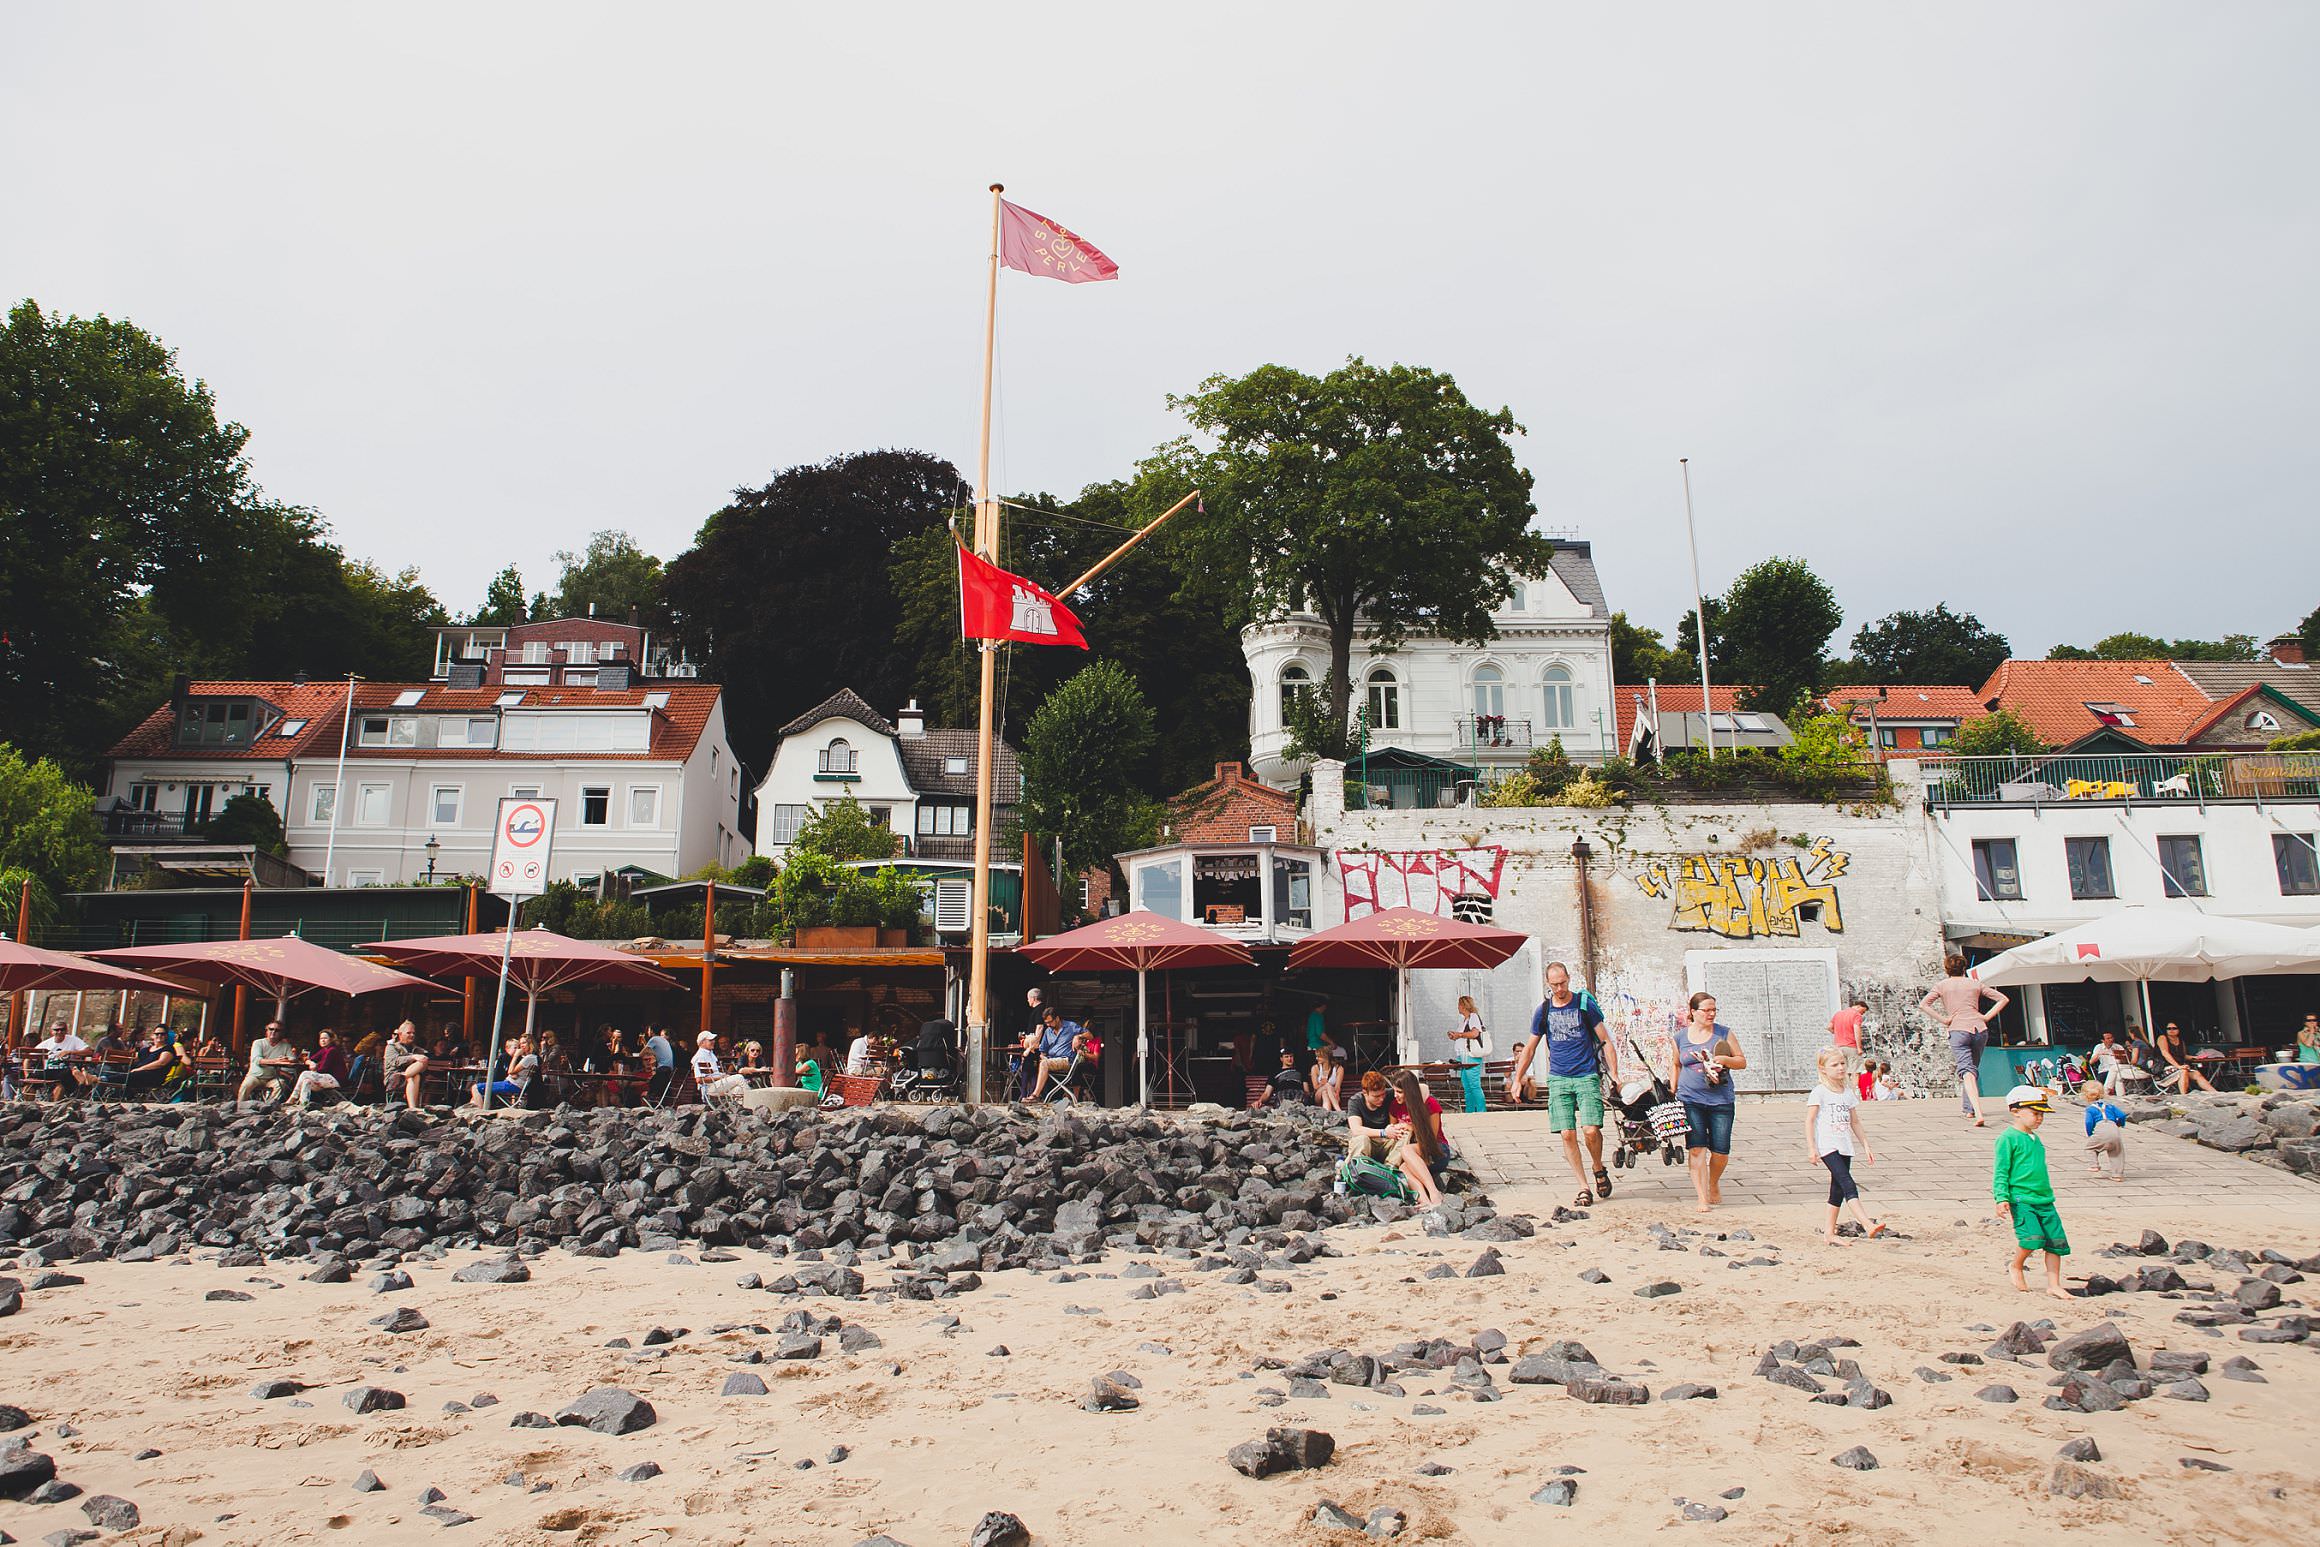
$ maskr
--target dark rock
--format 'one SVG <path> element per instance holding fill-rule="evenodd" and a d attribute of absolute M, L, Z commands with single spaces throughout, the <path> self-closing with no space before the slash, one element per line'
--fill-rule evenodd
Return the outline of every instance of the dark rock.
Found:
<path fill-rule="evenodd" d="M 970 1535 L 968 1547 L 1027 1547 L 1032 1539 L 1030 1531 L 1018 1517 L 1006 1511 L 990 1511 L 982 1517 Z"/>
<path fill-rule="evenodd" d="M 1566 1391 L 1575 1400 L 1596 1404 L 1615 1405 L 1643 1405 L 1649 1402 L 1649 1389 L 1640 1384 L 1613 1377 L 1581 1377 L 1566 1383 Z"/>
<path fill-rule="evenodd" d="M 255 1297 L 244 1291 L 221 1288 L 207 1291 L 203 1297 L 206 1302 L 218 1302 L 231 1303 L 252 1301 Z"/>
<path fill-rule="evenodd" d="M 1470 1278 L 1503 1275 L 1505 1270 L 1502 1258 L 1495 1247 L 1486 1247 L 1470 1267 L 1466 1270 L 1465 1277 Z"/>
<path fill-rule="evenodd" d="M 1682 1508 L 1682 1518 L 1688 1521 L 1714 1523 L 1728 1518 L 1730 1512 L 1720 1505 L 1701 1502 L 1687 1501 Z"/>
<path fill-rule="evenodd" d="M 2122 1358 L 2133 1364 L 2133 1352 L 2123 1332 L 2114 1322 L 2104 1321 L 2060 1340 L 2048 1351 L 2047 1362 L 2053 1369 L 2065 1371 L 2099 1371 Z"/>
<path fill-rule="evenodd" d="M 662 1475 L 662 1469 L 655 1461 L 643 1460 L 622 1469 L 613 1475 L 616 1481 L 634 1483 L 648 1480 Z"/>
<path fill-rule="evenodd" d="M 393 1390 L 369 1385 L 361 1385 L 342 1393 L 342 1404 L 359 1415 L 382 1411 L 400 1410 L 406 1406 L 404 1395 Z"/>
<path fill-rule="evenodd" d="M 591 1389 L 555 1414 L 555 1423 L 562 1426 L 580 1426 L 601 1434 L 622 1435 L 637 1432 L 652 1425 L 657 1416 L 651 1404 L 633 1393 L 613 1386 Z"/>
<path fill-rule="evenodd" d="M 1811 1376 L 1792 1366 L 1781 1366 L 1765 1378 L 1771 1382 L 1816 1395 L 1824 1391 L 1823 1386 Z"/>
<path fill-rule="evenodd" d="M 2109 1500 L 2121 1497 L 2121 1490 L 2115 1479 L 2065 1458 L 2056 1462 L 2048 1483 L 2049 1493 L 2065 1498 Z"/>
<path fill-rule="evenodd" d="M 452 1280 L 457 1283 L 516 1284 L 528 1282 L 531 1276 L 526 1265 L 519 1260 L 511 1258 L 505 1260 L 476 1262 L 456 1270 L 452 1275 Z"/>
<path fill-rule="evenodd" d="M 1380 1506 L 1372 1510 L 1362 1526 L 1365 1534 L 1374 1539 L 1385 1540 L 1400 1536 L 1409 1524 L 1405 1512 L 1392 1506 Z"/>
<path fill-rule="evenodd" d="M 2098 1462 L 2103 1459 L 2099 1446 L 2092 1437 L 2080 1436 L 2067 1441 L 2058 1449 L 2057 1454 L 2060 1459 L 2075 1462 Z"/>
<path fill-rule="evenodd" d="M 23 1408 L 7 1404 L 0 1404 L 0 1433 L 9 1432 L 29 1426 L 32 1421 L 31 1415 Z"/>
<path fill-rule="evenodd" d="M 524 1411 L 516 1414 L 511 1418 L 509 1426 L 513 1428 L 528 1429 L 551 1429 L 557 1426 L 556 1420 L 545 1414 L 534 1411 Z"/>
<path fill-rule="evenodd" d="M 97 1494 L 82 1501 L 82 1511 L 92 1524 L 101 1530 L 111 1532 L 123 1532 L 136 1529 L 141 1523 L 141 1514 L 137 1505 L 130 1501 L 111 1494 Z"/>
<path fill-rule="evenodd" d="M 405 1305 L 388 1314 L 372 1319 L 370 1324 L 392 1334 L 408 1333 L 427 1329 L 430 1325 L 426 1317 L 414 1308 Z"/>
<path fill-rule="evenodd" d="M 1578 1488 L 1577 1482 L 1570 1478 L 1556 1478 L 1547 1482 L 1529 1496 L 1534 1503 L 1568 1507 L 1574 1504 Z"/>
<path fill-rule="evenodd" d="M 294 1379 L 284 1378 L 275 1378 L 259 1382 L 251 1389 L 251 1396 L 258 1400 L 272 1400 L 296 1395 L 308 1389 L 304 1383 Z"/>
<path fill-rule="evenodd" d="M 1978 1366 L 1985 1362 L 1982 1356 L 1968 1352 L 1946 1352 L 1937 1356 L 1941 1362 L 1959 1366 Z"/>
<path fill-rule="evenodd" d="M 2142 1232 L 2135 1250 L 2144 1255 L 2165 1255 L 2169 1250 L 2169 1244 L 2164 1236 L 2155 1231 L 2147 1229 Z"/>
<path fill-rule="evenodd" d="M 366 1469 L 357 1476 L 352 1485 L 355 1491 L 367 1493 L 382 1491 L 385 1486 L 373 1470 Z"/>
<path fill-rule="evenodd" d="M 1263 1439 L 1234 1446 L 1226 1458 L 1235 1469 L 1252 1478 L 1261 1478 L 1285 1471 L 1317 1468 L 1327 1464 L 1334 1452 L 1334 1439 L 1323 1431 L 1295 1428 L 1272 1428 Z"/>
<path fill-rule="evenodd" d="M 1611 1282 L 1610 1276 L 1603 1269 L 1591 1267 L 1580 1272 L 1578 1276 L 1581 1281 L 1592 1284 L 1605 1284 Z"/>
<path fill-rule="evenodd" d="M 762 1396 L 767 1394 L 768 1389 L 762 1378 L 747 1372 L 736 1372 L 728 1375 L 720 1392 L 721 1396 Z"/>
<path fill-rule="evenodd" d="M 1346 1510 L 1332 1500 L 1322 1499 L 1317 1504 L 1311 1518 L 1311 1523 L 1338 1530 L 1361 1531 L 1364 1526 L 1363 1518 Z"/>
<path fill-rule="evenodd" d="M 2209 1400 L 2211 1395 L 2207 1387 L 2195 1377 L 2185 1376 L 2180 1379 L 2169 1382 L 2158 1388 L 2159 1394 L 2178 1400 L 2205 1402 Z"/>
<path fill-rule="evenodd" d="M 1715 1385 L 1687 1382 L 1683 1382 L 1665 1388 L 1661 1393 L 1661 1402 L 1667 1402 L 1702 1399 L 1707 1400 L 1717 1399 L 1719 1394 Z"/>
<path fill-rule="evenodd" d="M 1430 1460 L 1419 1464 L 1413 1469 L 1416 1475 L 1428 1477 L 1451 1475 L 1455 1469 L 1444 1464 Z"/>
<path fill-rule="evenodd" d="M 1865 1471 L 1878 1469 L 1879 1463 L 1876 1457 L 1864 1447 L 1856 1445 L 1831 1458 L 1834 1465 L 1851 1470 Z"/>
<path fill-rule="evenodd" d="M 421 1513 L 446 1527 L 456 1526 L 471 1523 L 476 1517 L 461 1510 L 442 1504 L 436 1504 L 423 1507 Z"/>
<path fill-rule="evenodd" d="M 83 1490 L 77 1484 L 61 1479 L 51 1479 L 33 1490 L 27 1497 L 27 1502 L 37 1505 L 44 1505 L 65 1502 L 80 1496 Z"/>
<path fill-rule="evenodd" d="M 2019 1395 L 2013 1387 L 2002 1384 L 1992 1384 L 1981 1389 L 1975 1394 L 1978 1400 L 1991 1403 L 2010 1404 L 2019 1401 Z"/>
<path fill-rule="evenodd" d="M 1637 1298 L 1659 1298 L 1681 1293 L 1681 1286 L 1673 1281 L 1658 1281 L 1644 1286 L 1633 1292 Z"/>
<path fill-rule="evenodd" d="M 2222 1473 L 2227 1473 L 2233 1470 L 2230 1466 L 2197 1457 L 2181 1457 L 2178 1464 L 2186 1469 Z"/>
<path fill-rule="evenodd" d="M 2047 1398 L 2044 1405 L 2055 1410 L 2088 1413 L 2117 1411 L 2125 1405 L 2123 1399 L 2116 1390 L 2097 1376 L 2074 1372 L 2064 1382 L 2056 1394 Z"/>
<path fill-rule="evenodd" d="M 2260 1373 L 2260 1366 L 2244 1356 L 2235 1356 L 2224 1361 L 2218 1368 L 2223 1378 L 2250 1383 L 2266 1383 L 2266 1377 Z"/>
<path fill-rule="evenodd" d="M 1092 1380 L 1089 1393 L 1080 1403 L 1081 1409 L 1092 1412 L 1125 1412 L 1138 1410 L 1141 1402 L 1128 1388 L 1109 1377 L 1099 1376 Z"/>
<path fill-rule="evenodd" d="M 386 1293 L 412 1289 L 413 1281 L 407 1272 L 397 1269 L 378 1274 L 370 1280 L 370 1289 L 375 1293 Z"/>
<path fill-rule="evenodd" d="M 771 1352 L 771 1357 L 786 1360 L 808 1360 L 820 1358 L 823 1348 L 822 1337 L 805 1333 L 791 1333 L 781 1338 Z"/>

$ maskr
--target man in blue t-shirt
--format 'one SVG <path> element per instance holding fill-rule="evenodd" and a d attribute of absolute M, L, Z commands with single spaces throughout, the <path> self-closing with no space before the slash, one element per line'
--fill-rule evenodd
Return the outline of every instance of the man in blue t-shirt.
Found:
<path fill-rule="evenodd" d="M 1605 1018 L 1589 996 L 1572 993 L 1567 966 L 1555 961 L 1546 967 L 1547 998 L 1535 1013 L 1530 1033 L 1516 1060 L 1509 1082 L 1518 1090 L 1542 1042 L 1546 1049 L 1546 1081 L 1551 1131 L 1561 1135 L 1564 1150 L 1581 1188 L 1574 1206 L 1584 1207 L 1611 1196 L 1612 1184 L 1602 1159 L 1603 1077 L 1618 1080 L 1617 1048 L 1604 1028 Z M 1583 1136 L 1588 1162 L 1580 1156 Z M 1591 1185 L 1587 1165 L 1592 1164 Z"/>

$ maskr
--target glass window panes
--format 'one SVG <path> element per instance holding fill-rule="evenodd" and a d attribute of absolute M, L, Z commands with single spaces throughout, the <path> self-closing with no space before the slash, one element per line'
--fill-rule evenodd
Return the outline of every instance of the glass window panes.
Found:
<path fill-rule="evenodd" d="M 391 798 L 391 787 L 385 784 L 362 784 L 357 789 L 356 822 L 364 826 L 383 826 L 387 823 Z"/>
<path fill-rule="evenodd" d="M 462 790 L 456 786 L 436 786 L 431 793 L 431 820 L 438 826 L 457 826 L 461 820 Z"/>
<path fill-rule="evenodd" d="M 1401 722 L 1401 708 L 1398 684 L 1392 672 L 1386 668 L 1380 667 L 1372 670 L 1367 676 L 1368 724 L 1373 731 L 1399 729 Z"/>
<path fill-rule="evenodd" d="M 811 807 L 804 804 L 777 804 L 772 809 L 769 842 L 775 845 L 785 846 L 794 842 L 799 831 L 811 812 Z"/>
<path fill-rule="evenodd" d="M 2161 837 L 2158 842 L 2164 894 L 2169 897 L 2208 896 L 2200 838 L 2193 836 Z"/>
<path fill-rule="evenodd" d="M 1503 675 L 1496 667 L 1485 665 L 1476 668 L 1473 681 L 1474 710 L 1478 717 L 1503 717 L 1505 710 Z"/>
<path fill-rule="evenodd" d="M 1297 696 L 1311 690 L 1312 680 L 1308 670 L 1301 662 L 1291 662 L 1283 668 L 1279 681 L 1279 704 L 1283 724 L 1287 725 L 1292 713 L 1291 706 Z"/>
<path fill-rule="evenodd" d="M 2279 833 L 2272 836 L 2281 895 L 2286 896 L 2320 896 L 2320 853 L 2315 846 L 2320 836 L 2310 833 Z"/>
<path fill-rule="evenodd" d="M 586 826 L 608 826 L 611 791 L 608 786 L 584 786 L 581 790 L 581 825 Z"/>
<path fill-rule="evenodd" d="M 501 744 L 505 750 L 523 752 L 565 752 L 576 751 L 641 752 L 649 750 L 651 715 L 640 710 L 608 710 L 561 713 L 515 713 L 506 718 Z"/>
<path fill-rule="evenodd" d="M 658 826 L 658 808 L 660 791 L 657 786 L 631 787 L 629 794 L 628 825 L 633 828 L 652 828 Z"/>
<path fill-rule="evenodd" d="M 2108 838 L 2102 836 L 2066 837 L 2065 844 L 2071 896 L 2075 899 L 2107 899 L 2116 897 Z"/>
<path fill-rule="evenodd" d="M 1544 726 L 1551 730 L 1571 729 L 1575 726 L 1574 697 L 1571 674 L 1565 667 L 1553 666 L 1546 671 L 1544 682 Z"/>
<path fill-rule="evenodd" d="M 331 821 L 334 812 L 337 790 L 333 784 L 319 783 L 313 787 L 310 798 L 309 821 L 315 824 L 326 824 Z"/>
<path fill-rule="evenodd" d="M 922 801 L 916 810 L 916 831 L 923 836 L 971 836 L 973 807 L 969 804 L 954 802 Z"/>
<path fill-rule="evenodd" d="M 357 744 L 364 746 L 384 746 L 387 742 L 389 723 L 387 717 L 363 718 L 359 723 Z"/>
<path fill-rule="evenodd" d="M 1140 866 L 1135 873 L 1135 906 L 1171 919 L 1182 919 L 1184 910 L 1184 879 L 1181 859 L 1170 859 Z"/>
<path fill-rule="evenodd" d="M 2018 900 L 2022 898 L 2016 843 L 2010 839 L 1976 840 L 1972 846 L 1973 858 L 1979 901 Z"/>
<path fill-rule="evenodd" d="M 1950 727 L 1933 726 L 1924 728 L 1921 733 L 1921 740 L 1924 746 L 1937 746 L 1947 744 L 1953 739 L 1954 730 Z"/>

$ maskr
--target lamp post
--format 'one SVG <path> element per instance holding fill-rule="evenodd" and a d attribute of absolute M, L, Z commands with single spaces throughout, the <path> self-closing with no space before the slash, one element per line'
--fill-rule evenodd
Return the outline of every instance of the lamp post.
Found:
<path fill-rule="evenodd" d="M 431 834 L 423 847 L 427 857 L 427 867 L 425 873 L 425 881 L 431 885 L 436 878 L 438 858 L 441 846 L 437 838 Z"/>

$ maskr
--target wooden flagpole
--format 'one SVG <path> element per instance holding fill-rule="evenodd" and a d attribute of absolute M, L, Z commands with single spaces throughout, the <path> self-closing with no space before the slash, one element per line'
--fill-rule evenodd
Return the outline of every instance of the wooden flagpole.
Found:
<path fill-rule="evenodd" d="M 1057 597 L 1067 599 L 1080 589 L 1091 583 L 1115 562 L 1138 544 L 1155 529 L 1200 496 L 1201 491 L 1196 489 L 1188 494 L 1109 553 L 1087 572 L 1055 593 Z"/>
<path fill-rule="evenodd" d="M 971 1105 L 984 1100 L 984 1073 L 989 1030 L 989 931 L 991 840 L 994 798 L 996 641 L 981 642 L 976 805 L 972 891 L 971 958 L 967 1006 L 966 1099 Z M 975 553 L 993 563 L 998 561 L 1000 508 L 991 486 L 990 455 L 997 285 L 1000 266 L 1000 227 L 1003 184 L 990 184 L 992 201 L 975 527 Z"/>

